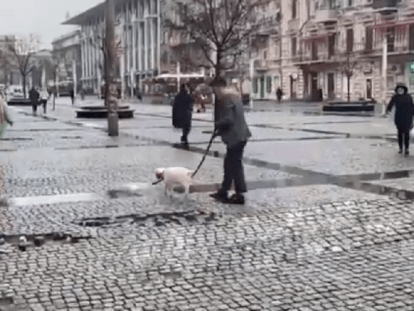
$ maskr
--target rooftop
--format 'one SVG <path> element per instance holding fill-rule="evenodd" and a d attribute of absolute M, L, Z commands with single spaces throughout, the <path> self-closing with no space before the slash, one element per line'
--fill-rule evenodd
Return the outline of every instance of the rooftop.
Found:
<path fill-rule="evenodd" d="M 70 18 L 62 23 L 62 25 L 83 25 L 85 24 L 92 19 L 98 16 L 102 16 L 105 15 L 106 2 L 103 2 L 99 4 L 75 16 Z M 125 3 L 129 1 L 127 0 L 115 0 L 115 3 L 116 7 Z"/>
<path fill-rule="evenodd" d="M 70 32 L 60 36 L 56 38 L 52 41 L 52 44 L 66 39 L 69 38 L 76 36 L 78 34 L 80 34 L 80 30 L 78 29 L 74 31 L 72 31 Z"/>

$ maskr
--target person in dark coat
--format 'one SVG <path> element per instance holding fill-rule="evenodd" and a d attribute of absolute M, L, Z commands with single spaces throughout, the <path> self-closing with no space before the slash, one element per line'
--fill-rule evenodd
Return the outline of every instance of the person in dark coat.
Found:
<path fill-rule="evenodd" d="M 70 96 L 72 104 L 73 105 L 74 105 L 75 99 L 75 93 L 73 89 L 71 89 L 70 92 Z"/>
<path fill-rule="evenodd" d="M 193 100 L 191 96 L 187 92 L 186 86 L 183 83 L 180 88 L 180 93 L 176 95 L 174 100 L 172 117 L 173 121 L 173 127 L 182 129 L 181 143 L 184 147 L 188 147 L 188 135 L 191 129 L 192 114 L 193 108 Z"/>
<path fill-rule="evenodd" d="M 408 90 L 407 86 L 403 83 L 398 83 L 395 90 L 395 94 L 388 105 L 387 109 L 387 113 L 389 113 L 395 105 L 396 110 L 395 113 L 395 124 L 397 128 L 398 134 L 399 153 L 402 154 L 403 152 L 403 141 L 404 143 L 405 151 L 405 155 L 409 155 L 410 131 L 413 127 L 413 123 L 414 107 L 413 100 L 410 94 L 408 94 Z"/>
<path fill-rule="evenodd" d="M 140 101 L 141 103 L 142 101 L 142 94 L 140 89 L 138 86 L 137 90 L 137 94 L 136 92 L 137 97 Z"/>
<path fill-rule="evenodd" d="M 33 86 L 29 92 L 29 98 L 31 102 L 33 114 L 36 114 L 37 112 L 37 106 L 39 105 L 39 101 L 40 95 L 38 91 Z"/>
<path fill-rule="evenodd" d="M 276 93 L 279 104 L 280 103 L 282 96 L 282 90 L 279 88 L 278 88 Z"/>
<path fill-rule="evenodd" d="M 241 205 L 245 203 L 245 199 L 243 194 L 247 191 L 242 160 L 244 149 L 251 134 L 245 118 L 243 104 L 238 92 L 230 89 L 226 87 L 226 81 L 221 78 L 217 78 L 210 84 L 216 97 L 215 104 L 215 128 L 214 135 L 221 136 L 222 140 L 226 146 L 227 150 L 224 162 L 224 178 L 220 189 L 215 193 L 210 196 L 224 203 L 237 204 Z M 229 198 L 228 193 L 234 181 L 236 193 Z"/>

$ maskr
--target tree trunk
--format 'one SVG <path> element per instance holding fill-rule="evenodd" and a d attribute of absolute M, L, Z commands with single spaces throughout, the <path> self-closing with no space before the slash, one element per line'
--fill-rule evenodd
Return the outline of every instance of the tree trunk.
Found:
<path fill-rule="evenodd" d="M 220 77 L 221 73 L 221 60 L 222 58 L 221 51 L 217 51 L 216 57 L 215 72 L 215 77 Z"/>
<path fill-rule="evenodd" d="M 219 51 L 217 51 L 215 69 L 215 77 L 220 77 L 221 73 L 221 52 Z M 215 96 L 214 111 L 214 119 L 215 121 L 218 120 L 219 114 L 218 116 L 219 112 L 217 105 L 217 99 Z"/>
<path fill-rule="evenodd" d="M 350 77 L 348 74 L 347 79 L 347 94 L 348 102 L 350 102 Z"/>
<path fill-rule="evenodd" d="M 24 99 L 28 98 L 27 97 L 26 90 L 26 75 L 24 74 L 22 74 L 22 78 L 23 90 Z"/>

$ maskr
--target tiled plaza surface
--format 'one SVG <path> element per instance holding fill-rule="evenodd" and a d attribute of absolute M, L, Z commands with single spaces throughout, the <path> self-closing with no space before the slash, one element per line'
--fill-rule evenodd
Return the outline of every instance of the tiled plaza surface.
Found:
<path fill-rule="evenodd" d="M 282 105 L 268 111 L 253 110 L 246 114 L 254 136 L 246 148 L 245 170 L 250 189 L 245 208 L 213 203 L 206 193 L 193 193 L 187 203 L 164 198 L 162 185 L 152 186 L 154 168 L 162 166 L 196 167 L 207 144 L 212 126 L 212 113 L 195 114 L 190 140 L 193 144 L 189 152 L 171 147 L 181 136 L 171 128 L 170 107 L 131 103 L 136 113 L 134 119 L 120 121 L 120 137 L 110 139 L 105 132 L 106 120 L 74 119 L 75 110 L 66 99 L 60 99 L 56 110 L 45 115 L 30 116 L 30 108 L 10 108 L 15 125 L 9 128 L 0 143 L 1 190 L 10 205 L 0 207 L 0 278 L 0 310 L 311 310 L 414 310 L 414 278 L 413 205 L 411 200 L 414 190 L 411 174 L 414 167 L 414 156 L 405 158 L 397 154 L 393 123 L 389 119 L 367 116 L 306 114 L 319 108 Z M 218 140 L 211 149 L 220 153 L 218 157 L 209 156 L 196 179 L 198 183 L 210 185 L 221 181 L 223 145 Z M 106 192 L 131 181 L 143 186 L 135 195 L 110 199 Z M 20 235 L 26 235 L 30 244 L 24 252 L 18 249 Z M 38 247 L 32 241 L 40 236 L 45 237 L 45 243 Z"/>

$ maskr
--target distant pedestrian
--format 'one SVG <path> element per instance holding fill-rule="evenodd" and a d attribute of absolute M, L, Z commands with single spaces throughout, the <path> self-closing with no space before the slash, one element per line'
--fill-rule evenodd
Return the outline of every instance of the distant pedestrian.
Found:
<path fill-rule="evenodd" d="M 247 192 L 242 161 L 244 149 L 251 134 L 245 118 L 243 104 L 238 92 L 226 87 L 226 81 L 221 78 L 217 78 L 210 84 L 216 97 L 215 104 L 215 135 L 221 136 L 222 140 L 226 146 L 227 150 L 224 162 L 224 178 L 220 190 L 210 196 L 224 203 L 237 204 L 245 204 L 245 199 L 243 193 Z M 233 183 L 234 182 L 236 193 L 228 199 L 228 193 Z"/>
<path fill-rule="evenodd" d="M 172 115 L 173 123 L 173 127 L 182 129 L 181 144 L 183 147 L 188 148 L 188 135 L 191 129 L 192 114 L 193 108 L 193 100 L 187 92 L 186 85 L 182 84 L 180 89 L 180 93 L 176 95 L 174 101 Z"/>
<path fill-rule="evenodd" d="M 403 154 L 403 142 L 405 149 L 405 156 L 409 155 L 410 131 L 413 127 L 414 105 L 413 100 L 410 94 L 408 94 L 408 90 L 407 86 L 403 83 L 398 83 L 395 89 L 395 94 L 388 105 L 387 110 L 387 114 L 393 109 L 394 105 L 396 109 L 395 114 L 395 124 L 397 128 L 398 134 L 399 154 Z"/>
<path fill-rule="evenodd" d="M 141 103 L 142 101 L 142 94 L 140 89 L 138 86 L 137 91 L 137 97 L 140 101 Z"/>
<path fill-rule="evenodd" d="M 47 90 L 43 89 L 40 93 L 40 102 L 43 107 L 43 113 L 46 114 L 47 110 L 47 102 L 49 98 L 49 94 L 48 94 Z"/>
<path fill-rule="evenodd" d="M 83 101 L 85 97 L 85 93 L 83 87 L 80 92 L 81 100 Z"/>
<path fill-rule="evenodd" d="M 276 93 L 279 104 L 280 103 L 282 98 L 282 90 L 279 88 L 278 88 Z"/>
<path fill-rule="evenodd" d="M 70 96 L 72 103 L 73 106 L 75 102 L 75 93 L 73 89 L 71 89 L 70 92 Z"/>
<path fill-rule="evenodd" d="M 29 96 L 31 103 L 32 107 L 32 111 L 35 116 L 37 112 L 37 107 L 39 104 L 39 98 L 40 96 L 38 91 L 33 86 L 29 92 Z"/>

